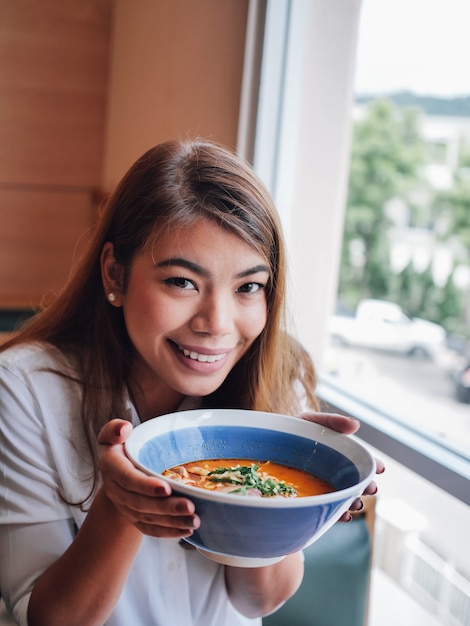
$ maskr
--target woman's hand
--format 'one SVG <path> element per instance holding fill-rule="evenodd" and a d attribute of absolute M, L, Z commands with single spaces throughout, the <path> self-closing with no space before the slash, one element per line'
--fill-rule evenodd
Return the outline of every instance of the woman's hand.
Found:
<path fill-rule="evenodd" d="M 357 419 L 333 413 L 302 413 L 300 417 L 336 431 L 342 434 L 349 435 L 354 434 L 360 428 L 360 423 Z M 362 500 L 358 497 L 351 505 L 350 510 L 341 517 L 339 521 L 349 521 L 353 518 L 350 512 L 356 512 L 361 510 L 364 505 Z M 363 495 L 375 495 L 377 492 L 377 486 L 374 480 L 364 490 Z M 376 474 L 382 474 L 385 470 L 383 462 L 376 458 Z"/>
<path fill-rule="evenodd" d="M 97 437 L 100 447 L 100 468 L 104 493 L 121 515 L 144 534 L 164 538 L 181 538 L 189 536 L 200 526 L 200 519 L 195 513 L 195 506 L 189 499 L 171 496 L 171 487 L 164 481 L 146 474 L 134 466 L 125 453 L 124 444 L 132 431 L 132 425 L 125 420 L 114 419 L 104 426 Z"/>

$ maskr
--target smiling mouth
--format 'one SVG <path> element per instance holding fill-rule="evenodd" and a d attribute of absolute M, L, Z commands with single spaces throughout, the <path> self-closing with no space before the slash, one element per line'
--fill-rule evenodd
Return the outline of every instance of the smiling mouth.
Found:
<path fill-rule="evenodd" d="M 208 363 L 213 363 L 221 360 L 226 357 L 226 353 L 216 354 L 204 354 L 193 351 L 187 350 L 178 345 L 178 349 L 187 357 L 193 360 L 203 363 L 207 362 Z"/>

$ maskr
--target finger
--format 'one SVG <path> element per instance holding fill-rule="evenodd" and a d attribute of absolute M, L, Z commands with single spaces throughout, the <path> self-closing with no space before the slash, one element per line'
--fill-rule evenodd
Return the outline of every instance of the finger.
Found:
<path fill-rule="evenodd" d="M 103 426 L 98 435 L 98 443 L 101 445 L 112 445 L 123 444 L 131 434 L 133 428 L 131 423 L 125 420 L 119 419 L 114 419 Z"/>
<path fill-rule="evenodd" d="M 194 512 L 194 505 L 189 501 L 184 499 L 166 498 L 168 506 L 164 506 L 155 511 L 155 506 L 148 512 L 143 512 L 124 506 L 119 508 L 120 513 L 138 528 L 143 533 L 159 537 L 177 537 L 188 536 L 200 527 L 200 519 Z"/>
<path fill-rule="evenodd" d="M 352 503 L 349 508 L 349 511 L 353 511 L 356 512 L 361 511 L 364 507 L 364 503 L 362 499 L 360 498 L 356 498 Z"/>
<path fill-rule="evenodd" d="M 136 528 L 142 533 L 149 536 L 159 538 L 184 538 L 188 537 L 192 535 L 195 529 L 170 527 L 164 526 L 160 526 L 152 524 L 147 524 L 142 522 L 135 524 Z"/>
<path fill-rule="evenodd" d="M 141 523 L 170 528 L 173 527 L 188 530 L 193 530 L 199 528 L 200 524 L 200 518 L 195 514 L 194 510 L 190 513 L 177 513 L 173 511 L 155 510 L 155 506 L 151 511 L 138 511 L 130 507 L 123 506 L 121 512 L 131 521 L 135 524 Z M 180 508 L 183 512 L 184 507 Z"/>
<path fill-rule="evenodd" d="M 373 480 L 366 488 L 363 492 L 363 495 L 374 495 L 377 493 L 378 489 L 377 485 Z"/>
<path fill-rule="evenodd" d="M 354 434 L 360 428 L 360 421 L 351 417 L 330 413 L 320 413 L 303 413 L 300 417 L 331 429 L 346 435 Z"/>
<path fill-rule="evenodd" d="M 360 498 L 356 498 L 351 504 L 348 510 L 339 518 L 338 522 L 349 522 L 353 519 L 353 515 L 350 513 L 355 513 L 361 511 L 364 507 L 364 501 Z"/>
<path fill-rule="evenodd" d="M 383 462 L 379 459 L 376 458 L 375 460 L 376 464 L 376 473 L 378 474 L 382 474 L 385 470 L 385 466 Z"/>
<path fill-rule="evenodd" d="M 118 494 L 121 502 L 125 501 L 133 496 L 163 497 L 171 495 L 171 487 L 167 482 L 154 476 L 148 475 L 143 472 L 134 466 L 132 462 L 126 457 L 121 446 L 111 446 L 100 456 L 100 470 L 103 477 L 107 491 L 111 489 L 113 493 Z"/>
<path fill-rule="evenodd" d="M 119 419 L 114 419 L 105 425 L 101 430 L 98 436 L 98 441 L 101 447 L 100 464 L 101 474 L 105 477 L 109 474 L 112 483 L 126 492 L 141 493 L 151 496 L 167 496 L 171 494 L 171 488 L 167 482 L 146 474 L 136 467 L 125 454 L 123 444 L 131 434 L 133 427 L 129 422 Z M 106 490 L 109 491 L 109 483 Z"/>
<path fill-rule="evenodd" d="M 187 498 L 171 497 L 166 496 L 164 497 L 150 497 L 124 492 L 119 500 L 119 505 L 128 511 L 133 517 L 133 522 L 146 516 L 148 522 L 151 516 L 156 519 L 159 515 L 170 518 L 185 517 L 193 517 L 195 514 L 195 506 L 193 502 Z"/>

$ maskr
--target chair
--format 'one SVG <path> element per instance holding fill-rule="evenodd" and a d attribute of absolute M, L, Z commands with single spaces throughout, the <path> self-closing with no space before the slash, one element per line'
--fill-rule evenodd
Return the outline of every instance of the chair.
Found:
<path fill-rule="evenodd" d="M 303 581 L 297 593 L 272 615 L 263 618 L 263 626 L 338 626 L 343 623 L 349 626 L 366 626 L 368 615 L 370 576 L 371 569 L 375 512 L 375 498 L 365 498 L 365 506 L 361 514 L 356 514 L 350 523 L 337 523 L 316 542 L 304 550 L 305 558 L 305 572 Z"/>

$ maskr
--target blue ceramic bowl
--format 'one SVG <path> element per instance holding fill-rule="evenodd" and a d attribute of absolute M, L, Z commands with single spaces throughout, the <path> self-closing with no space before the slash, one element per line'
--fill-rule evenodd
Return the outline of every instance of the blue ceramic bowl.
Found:
<path fill-rule="evenodd" d="M 296 498 L 251 497 L 204 490 L 161 477 L 172 486 L 173 494 L 191 499 L 201 520 L 201 527 L 186 540 L 208 557 L 220 562 L 250 567 L 271 563 L 312 543 L 331 527 L 372 480 L 375 472 L 375 462 L 369 451 L 355 439 L 302 419 L 275 414 L 244 410 L 218 409 L 203 409 L 179 412 L 154 418 L 136 427 L 126 443 L 126 451 L 131 460 L 146 473 L 159 476 L 167 468 L 184 463 L 203 459 L 236 458 L 267 460 L 305 470 L 328 481 L 337 490 L 328 494 Z"/>

